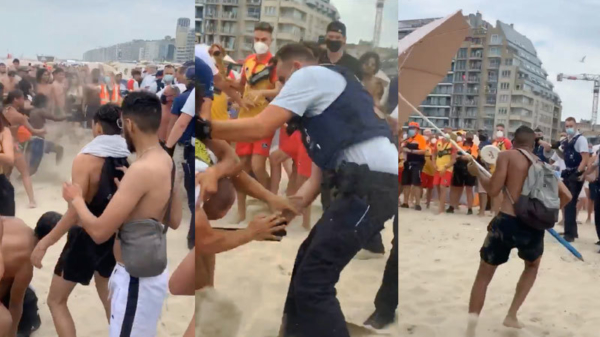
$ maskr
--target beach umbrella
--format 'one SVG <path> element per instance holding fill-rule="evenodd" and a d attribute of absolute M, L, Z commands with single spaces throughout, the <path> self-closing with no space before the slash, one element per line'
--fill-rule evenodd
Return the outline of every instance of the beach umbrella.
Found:
<path fill-rule="evenodd" d="M 399 104 L 399 128 L 404 124 L 413 110 L 410 106 L 418 106 L 447 74 L 454 56 L 469 32 L 469 26 L 461 10 L 442 19 L 436 20 L 415 30 L 398 42 L 399 52 L 398 64 L 399 68 L 399 94 L 401 98 Z"/>

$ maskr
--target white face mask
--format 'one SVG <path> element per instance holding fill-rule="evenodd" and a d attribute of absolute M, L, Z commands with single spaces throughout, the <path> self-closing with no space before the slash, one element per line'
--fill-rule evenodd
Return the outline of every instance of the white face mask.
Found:
<path fill-rule="evenodd" d="M 261 55 L 266 54 L 269 50 L 269 46 L 263 42 L 262 42 L 259 41 L 254 43 L 254 50 L 255 50 L 257 54 Z"/>
<path fill-rule="evenodd" d="M 503 131 L 499 130 L 496 132 L 496 137 L 498 138 L 502 138 L 504 135 Z"/>
<path fill-rule="evenodd" d="M 433 144 L 436 144 L 437 142 L 437 138 L 436 140 L 435 138 L 431 140 L 432 145 Z"/>
<path fill-rule="evenodd" d="M 464 139 L 460 136 L 457 137 L 457 142 L 462 142 L 463 140 Z"/>

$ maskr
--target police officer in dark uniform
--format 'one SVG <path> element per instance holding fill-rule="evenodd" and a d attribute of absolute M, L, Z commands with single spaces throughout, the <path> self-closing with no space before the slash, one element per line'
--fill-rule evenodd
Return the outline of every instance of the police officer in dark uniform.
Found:
<path fill-rule="evenodd" d="M 284 85 L 279 95 L 257 117 L 230 121 L 201 121 L 201 137 L 211 137 L 231 141 L 251 141 L 264 138 L 286 123 L 296 124 L 302 133 L 304 144 L 313 162 L 313 174 L 297 193 L 300 208 L 310 205 L 320 193 L 327 199 L 324 213 L 300 247 L 296 259 L 285 306 L 282 332 L 285 337 L 349 337 L 345 319 L 336 296 L 335 286 L 343 269 L 368 242 L 383 229 L 385 222 L 397 214 L 397 149 L 392 140 L 392 133 L 387 123 L 375 115 L 373 99 L 354 75 L 346 68 L 329 65 L 320 67 L 312 49 L 299 42 L 283 46 L 276 55 L 278 78 Z M 327 175 L 329 179 L 322 179 L 322 175 Z"/>
<path fill-rule="evenodd" d="M 564 225 L 565 229 L 564 236 L 565 240 L 572 243 L 578 236 L 578 231 L 576 219 L 576 207 L 579 195 L 583 187 L 584 181 L 584 174 L 589 158 L 589 151 L 587 139 L 576 131 L 576 120 L 572 117 L 568 117 L 565 122 L 567 137 L 561 144 L 563 151 L 566 168 L 561 175 L 565 184 L 573 197 L 569 203 L 564 207 Z"/>

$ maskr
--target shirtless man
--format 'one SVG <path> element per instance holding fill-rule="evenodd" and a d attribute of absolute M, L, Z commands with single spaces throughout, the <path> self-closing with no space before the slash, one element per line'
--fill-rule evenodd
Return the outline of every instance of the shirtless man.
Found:
<path fill-rule="evenodd" d="M 96 243 L 100 244 L 109 240 L 119 231 L 119 237 L 123 235 L 122 227 L 132 228 L 133 222 L 138 222 L 138 226 L 149 226 L 160 227 L 160 231 L 152 234 L 165 235 L 165 226 L 177 229 L 181 221 L 182 205 L 179 195 L 178 184 L 173 182 L 174 165 L 172 159 L 160 145 L 157 132 L 160 125 L 161 115 L 160 101 L 155 93 L 135 92 L 126 97 L 122 105 L 121 123 L 129 151 L 137 153 L 137 159 L 126 172 L 110 202 L 102 214 L 98 216 L 91 213 L 83 198 L 81 185 L 76 182 L 63 184 L 63 196 L 77 212 L 81 225 Z M 156 336 L 157 325 L 167 293 L 168 281 L 168 271 L 165 267 L 161 273 L 151 277 L 136 277 L 127 272 L 133 267 L 130 263 L 126 270 L 121 248 L 121 239 L 116 239 L 114 246 L 114 253 L 117 263 L 110 280 L 110 286 L 112 290 L 110 324 L 110 337 L 126 336 L 137 337 L 149 337 Z M 154 219 L 161 219 L 164 226 Z"/>
<path fill-rule="evenodd" d="M 55 108 L 56 104 L 56 98 L 54 86 L 50 82 L 50 73 L 46 68 L 42 67 L 37 70 L 36 77 L 36 94 L 42 94 L 49 98 L 49 102 L 48 106 L 49 110 L 53 112 Z"/>
<path fill-rule="evenodd" d="M 483 246 L 480 251 L 481 260 L 478 272 L 471 293 L 469 308 L 470 318 L 466 336 L 474 337 L 478 317 L 483 307 L 487 289 L 498 266 L 508 261 L 509 255 L 512 248 L 518 248 L 520 258 L 524 260 L 525 267 L 517 286 L 515 295 L 504 322 L 504 326 L 521 329 L 522 325 L 517 318 L 517 312 L 525 300 L 535 281 L 543 252 L 544 231 L 535 229 L 523 223 L 515 215 L 514 207 L 508 198 L 503 198 L 500 211 L 488 226 L 488 234 Z M 481 184 L 491 197 L 495 197 L 503 193 L 510 193 L 514 201 L 519 199 L 531 163 L 519 150 L 506 150 L 499 154 L 495 170 L 491 178 L 477 170 Z M 514 147 L 532 153 L 535 142 L 535 132 L 526 126 L 522 126 L 515 131 Z M 563 183 L 559 182 L 559 194 L 561 209 L 571 198 L 571 194 Z M 471 163 L 470 172 L 474 171 Z"/>
<path fill-rule="evenodd" d="M 108 300 L 108 280 L 116 264 L 113 252 L 113 237 L 107 238 L 106 243 L 96 244 L 85 230 L 77 226 L 78 218 L 74 208 L 70 207 L 52 232 L 37 244 L 31 258 L 33 265 L 38 268 L 42 268 L 42 260 L 48 248 L 57 243 L 68 232 L 67 242 L 55 267 L 47 302 L 59 337 L 76 337 L 75 326 L 67 305 L 69 296 L 77 284 L 88 285 L 93 277 L 99 297 L 103 304 L 108 319 L 110 311 L 110 304 Z M 93 139 L 73 161 L 72 172 L 72 182 L 82 187 L 82 197 L 96 215 L 101 215 L 116 189 L 114 179 L 123 175 L 117 168 L 127 166 L 127 158 L 130 154 L 125 141 L 120 135 L 121 131 L 118 121 L 121 113 L 119 108 L 113 105 L 105 105 L 94 116 Z"/>
<path fill-rule="evenodd" d="M 5 77 L 2 77 L 0 73 L 0 82 L 2 82 L 3 83 L 5 92 L 9 92 L 14 90 L 17 86 L 18 83 L 20 79 L 17 78 L 16 71 L 12 70 L 11 70 L 7 72 Z"/>
<path fill-rule="evenodd" d="M 25 294 L 33 276 L 33 267 L 30 261 L 30 256 L 37 242 L 42 239 L 54 228 L 61 216 L 60 214 L 53 212 L 46 212 L 38 221 L 36 226 L 33 230 L 20 219 L 12 217 L 0 217 L 0 238 L 1 242 L 0 257 L 0 299 L 10 294 L 8 309 L 0 302 L 0 336 L 17 336 L 19 323 L 23 314 L 23 307 Z"/>
<path fill-rule="evenodd" d="M 83 102 L 85 118 L 87 128 L 91 128 L 92 123 L 92 119 L 96 112 L 99 108 L 101 104 L 100 95 L 101 88 L 100 81 L 100 71 L 97 69 L 92 69 L 90 83 L 86 84 L 83 91 L 84 94 L 84 98 Z"/>
<path fill-rule="evenodd" d="M 61 162 L 64 150 L 62 146 L 50 141 L 45 140 L 43 136 L 32 136 L 26 148 L 26 154 L 27 162 L 29 165 L 31 175 L 35 174 L 41 162 L 44 153 L 55 153 L 57 166 Z M 37 129 L 44 129 L 46 120 L 59 121 L 64 121 L 67 115 L 63 114 L 59 117 L 48 110 L 48 99 L 44 94 L 39 94 L 34 97 L 32 104 L 34 108 L 29 114 L 29 121 L 32 126 Z"/>
<path fill-rule="evenodd" d="M 54 80 L 52 84 L 54 93 L 54 99 L 53 99 L 55 103 L 54 110 L 50 110 L 51 113 L 57 116 L 65 115 L 66 91 L 65 73 L 63 69 L 59 68 L 56 68 L 53 73 Z"/>

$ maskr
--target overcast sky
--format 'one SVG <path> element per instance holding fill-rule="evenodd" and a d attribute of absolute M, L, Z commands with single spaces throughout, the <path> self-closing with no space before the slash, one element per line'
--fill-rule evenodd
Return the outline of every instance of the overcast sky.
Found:
<path fill-rule="evenodd" d="M 346 25 L 347 31 L 347 39 L 349 43 L 358 43 L 360 39 L 370 41 L 373 39 L 375 21 L 376 5 L 377 0 L 331 0 L 331 2 L 338 10 L 341 16 L 340 20 Z M 381 47 L 397 47 L 397 31 L 398 27 L 397 20 L 397 12 L 398 4 L 397 0 L 386 0 L 384 6 L 380 44 Z"/>
<path fill-rule="evenodd" d="M 506 0 L 500 1 L 478 0 L 399 0 L 398 16 L 400 20 L 446 16 L 461 8 L 464 14 L 475 13 L 480 10 L 484 19 L 495 26 L 497 20 L 507 23 L 513 23 L 516 30 L 529 38 L 533 42 L 544 67 L 549 73 L 549 80 L 555 84 L 555 90 L 563 101 L 562 119 L 571 116 L 587 119 L 591 118 L 593 82 L 571 81 L 556 82 L 557 73 L 574 74 L 586 73 L 600 74 L 600 21 L 598 17 L 600 10 L 600 0 Z M 585 56 L 585 63 L 579 62 Z"/>
<path fill-rule="evenodd" d="M 167 35 L 174 36 L 178 17 L 190 18 L 193 25 L 194 0 L 69 0 L 22 0 L 16 1 L 0 0 L 2 10 L 0 38 L 0 59 L 5 58 L 9 52 L 15 57 L 35 58 L 36 54 L 45 54 L 63 58 L 72 58 L 81 59 L 85 51 L 137 39 L 161 39 Z"/>

